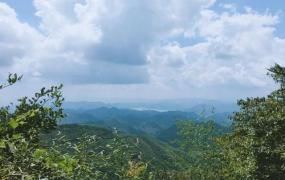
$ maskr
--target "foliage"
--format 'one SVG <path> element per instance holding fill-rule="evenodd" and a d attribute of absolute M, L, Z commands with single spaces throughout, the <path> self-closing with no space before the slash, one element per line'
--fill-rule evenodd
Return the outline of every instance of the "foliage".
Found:
<path fill-rule="evenodd" d="M 96 138 L 96 141 L 89 144 L 85 148 L 89 151 L 85 158 L 80 158 L 85 160 L 93 172 L 98 172 L 96 177 L 92 179 L 123 179 L 142 178 L 140 179 L 161 177 L 171 171 L 173 175 L 184 170 L 185 165 L 189 163 L 186 159 L 185 153 L 178 151 L 166 144 L 160 142 L 150 137 L 126 135 L 120 132 L 114 131 L 113 133 L 111 130 L 93 125 L 84 125 L 71 124 L 67 125 L 61 125 L 55 130 L 50 133 L 42 135 L 42 145 L 49 147 L 53 144 L 64 144 L 64 142 L 56 143 L 51 143 L 63 136 L 64 141 L 73 144 L 80 142 L 84 142 L 77 137 L 81 137 L 92 136 Z M 60 154 L 70 153 L 75 154 L 74 149 L 64 145 L 57 149 L 62 153 Z"/>
<path fill-rule="evenodd" d="M 18 100 L 19 104 L 12 108 L 8 106 L 0 108 L 0 179 L 17 179 L 23 177 L 26 179 L 46 178 L 51 179 L 70 179 L 78 177 L 83 179 L 103 177 L 99 179 L 108 179 L 112 176 L 117 177 L 125 176 L 125 172 L 129 169 L 128 160 L 130 155 L 125 154 L 126 147 L 124 143 L 118 136 L 114 136 L 110 142 L 103 147 L 97 146 L 99 137 L 89 135 L 78 137 L 77 141 L 72 142 L 63 136 L 59 136 L 51 140 L 48 146 L 41 142 L 42 135 L 51 132 L 56 129 L 58 120 L 64 117 L 62 105 L 63 100 L 61 90 L 63 86 L 53 86 L 49 89 L 43 88 L 31 98 L 25 97 Z M 6 84 L 0 86 L 2 89 L 12 85 L 23 78 L 15 74 L 9 76 Z M 118 168 L 109 173 L 109 169 L 114 170 L 113 166 Z M 100 152 L 95 150 L 102 148 Z"/>
<path fill-rule="evenodd" d="M 233 122 L 231 133 L 220 133 L 212 122 L 206 122 L 198 124 L 193 122 L 183 121 L 178 124 L 182 138 L 181 145 L 189 154 L 193 161 L 189 166 L 189 177 L 196 179 L 213 179 L 217 178 L 222 179 L 284 179 L 285 175 L 285 120 L 285 68 L 277 65 L 269 69 L 269 74 L 279 86 L 279 88 L 266 97 L 248 98 L 237 102 L 240 107 L 240 111 L 233 114 L 232 118 Z"/>
<path fill-rule="evenodd" d="M 58 86 L 53 86 L 49 89 L 43 88 L 31 98 L 25 97 L 18 100 L 18 105 L 12 108 L 8 106 L 0 108 L 0 179 L 17 179 L 21 178 L 30 179 L 46 178 L 51 179 L 123 179 L 155 179 L 158 175 L 161 177 L 163 173 L 154 173 L 159 167 L 158 160 L 153 159 L 148 156 L 148 161 L 144 160 L 143 150 L 148 153 L 148 147 L 155 148 L 156 157 L 161 156 L 161 162 L 168 162 L 174 167 L 170 161 L 173 155 L 173 160 L 178 157 L 165 145 L 157 145 L 146 137 L 138 138 L 119 135 L 117 129 L 113 133 L 105 134 L 97 134 L 106 130 L 93 131 L 88 134 L 86 133 L 88 128 L 83 127 L 84 134 L 79 134 L 81 126 L 75 126 L 69 134 L 65 134 L 61 131 L 66 129 L 58 129 L 58 120 L 62 119 L 65 115 L 63 111 L 62 104 L 63 100 L 61 91 L 62 85 Z M 0 87 L 5 88 L 12 85 L 22 79 L 17 74 L 9 75 L 8 82 Z M 163 147 L 168 151 L 162 150 Z"/>
<path fill-rule="evenodd" d="M 44 152 L 39 145 L 39 136 L 41 132 L 46 132 L 56 127 L 58 119 L 64 117 L 63 109 L 61 107 L 63 99 L 61 93 L 62 85 L 58 86 L 53 86 L 49 89 L 42 88 L 40 92 L 36 93 L 34 97 L 30 98 L 25 97 L 18 100 L 19 104 L 13 110 L 8 106 L 0 108 L 0 175 L 1 179 L 6 179 L 12 176 L 18 176 L 25 175 L 27 179 L 47 174 L 42 171 L 53 174 L 50 167 L 46 167 L 44 163 L 39 161 L 37 155 Z M 2 89 L 12 85 L 18 81 L 23 77 L 16 74 L 10 74 L 8 78 L 7 83 L 0 86 Z"/>
<path fill-rule="evenodd" d="M 218 126 L 212 121 L 208 121 L 200 123 L 196 123 L 192 121 L 179 121 L 177 124 L 181 138 L 179 142 L 180 146 L 183 150 L 187 152 L 192 161 L 188 164 L 188 168 L 187 177 L 193 179 L 218 179 L 216 178 L 222 179 L 222 172 L 225 165 L 223 159 L 221 152 L 221 146 L 217 142 L 217 138 L 226 133 L 227 129 L 223 127 Z"/>
<path fill-rule="evenodd" d="M 222 138 L 221 141 L 224 147 L 224 152 L 228 165 L 228 172 L 227 174 L 236 179 L 284 179 L 285 175 L 285 158 L 284 154 L 285 150 L 285 76 L 285 68 L 276 64 L 275 66 L 269 69 L 269 74 L 279 86 L 279 88 L 266 97 L 256 98 L 248 98 L 244 100 L 240 100 L 238 104 L 240 107 L 240 112 L 235 113 L 233 116 L 233 135 Z"/>

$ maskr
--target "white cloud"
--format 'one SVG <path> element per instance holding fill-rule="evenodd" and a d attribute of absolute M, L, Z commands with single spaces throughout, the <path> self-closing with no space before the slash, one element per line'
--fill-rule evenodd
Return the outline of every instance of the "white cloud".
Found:
<path fill-rule="evenodd" d="M 9 18 L 7 21 L 7 29 L 9 30 L 16 26 L 17 32 L 10 31 L 11 35 L 18 33 L 24 37 L 18 37 L 17 42 L 29 43 L 30 48 L 27 47 L 23 48 L 19 45 L 15 48 L 10 46 L 7 42 L 3 42 L 7 47 L 4 54 L 7 59 L 11 59 L 12 53 L 18 61 L 12 65 L 11 70 L 26 74 L 35 78 L 46 78 L 63 80 L 65 82 L 71 81 L 75 83 L 145 83 L 148 79 L 146 55 L 153 44 L 157 43 L 162 39 L 166 37 L 175 29 L 190 25 L 200 10 L 213 4 L 214 0 L 172 0 L 164 1 L 160 0 L 134 1 L 128 1 L 114 0 L 110 1 L 96 0 L 34 0 L 34 4 L 36 9 L 36 14 L 40 19 L 39 31 L 18 20 L 14 11 L 6 5 L 7 13 L 4 14 L 1 20 Z M 7 39 L 9 43 L 13 42 L 10 36 Z M 8 47 L 12 48 L 14 52 L 9 53 Z"/>
<path fill-rule="evenodd" d="M 219 13 L 212 9 L 215 0 L 110 0 L 33 0 L 37 15 L 41 21 L 39 27 L 33 27 L 19 20 L 15 11 L 4 3 L 0 3 L 0 69 L 2 78 L 8 71 L 23 73 L 27 78 L 39 81 L 60 81 L 81 86 L 85 84 L 126 84 L 125 87 L 131 87 L 129 84 L 146 83 L 142 85 L 131 85 L 134 96 L 139 88 L 147 96 L 153 91 L 152 97 L 160 94 L 178 96 L 188 96 L 187 91 L 197 95 L 207 93 L 207 88 L 214 87 L 216 92 L 229 90 L 231 86 L 242 88 L 263 88 L 270 82 L 265 77 L 266 69 L 275 62 L 284 64 L 285 52 L 284 53 L 285 40 L 275 36 L 275 29 L 280 17 L 268 13 L 262 14 L 248 8 L 242 12 L 237 12 L 236 5 L 229 4 L 223 5 L 224 11 Z M 106 86 L 106 88 L 117 89 L 112 86 Z M 123 87 L 122 94 L 126 91 Z M 233 91 L 232 95 L 237 92 Z"/>
<path fill-rule="evenodd" d="M 159 82 L 168 83 L 174 82 L 176 88 L 180 84 L 189 84 L 188 88 L 198 87 L 205 88 L 220 85 L 220 87 L 225 86 L 233 86 L 237 84 L 241 87 L 265 87 L 270 81 L 265 77 L 266 69 L 275 63 L 280 63 L 284 65 L 285 52 L 281 50 L 285 48 L 285 40 L 274 36 L 275 26 L 278 22 L 278 16 L 269 14 L 262 14 L 252 11 L 248 11 L 243 13 L 231 12 L 216 13 L 212 10 L 206 9 L 201 11 L 201 16 L 192 29 L 189 30 L 194 37 L 200 37 L 204 41 L 188 46 L 182 46 L 178 43 L 154 47 L 149 55 L 149 59 L 151 64 L 150 69 L 153 79 Z"/>
<path fill-rule="evenodd" d="M 34 46 L 38 46 L 35 43 L 39 42 L 42 38 L 40 34 L 33 28 L 26 24 L 19 21 L 16 14 L 14 10 L 4 3 L 0 3 L 0 25 L 1 23 L 0 30 L 0 68 L 5 68 L 10 65 L 11 65 L 16 61 L 30 53 Z"/>

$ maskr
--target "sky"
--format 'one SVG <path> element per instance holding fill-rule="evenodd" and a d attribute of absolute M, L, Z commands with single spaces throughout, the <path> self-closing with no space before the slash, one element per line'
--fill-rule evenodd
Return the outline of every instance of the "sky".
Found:
<path fill-rule="evenodd" d="M 9 72 L 23 74 L 24 78 L 19 84 L 4 90 L 0 93 L 0 98 L 2 102 L 12 101 L 19 96 L 29 95 L 41 87 L 64 83 L 64 95 L 68 101 L 108 101 L 132 99 L 175 99 L 194 98 L 215 99 L 230 101 L 246 97 L 263 96 L 269 93 L 275 88 L 275 84 L 266 74 L 268 68 L 276 63 L 285 66 L 285 4 L 283 0 L 147 0 L 0 0 L 0 79 L 4 82 Z"/>

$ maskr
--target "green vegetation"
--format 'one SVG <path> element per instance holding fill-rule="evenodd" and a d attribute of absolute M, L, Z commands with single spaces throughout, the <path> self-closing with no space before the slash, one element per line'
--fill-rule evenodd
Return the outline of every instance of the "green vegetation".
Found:
<path fill-rule="evenodd" d="M 233 115 L 233 121 L 234 121 L 232 134 L 223 138 L 223 145 L 226 159 L 228 163 L 228 174 L 235 179 L 245 178 L 250 179 L 284 179 L 285 175 L 285 68 L 278 65 L 276 65 L 269 69 L 269 74 L 279 86 L 279 88 L 266 97 L 258 98 L 249 98 L 245 100 L 240 100 L 238 103 L 241 109 L 241 110 Z"/>
<path fill-rule="evenodd" d="M 188 153 L 188 155 L 191 159 L 187 172 L 188 172 L 188 176 L 192 179 L 215 179 L 219 177 L 222 179 L 223 159 L 221 152 L 222 152 L 222 148 L 216 141 L 216 139 L 225 133 L 227 129 L 215 125 L 213 121 L 204 122 L 200 123 L 196 123 L 187 121 L 182 121 L 178 122 L 179 133 L 182 138 L 179 143 L 181 148 Z"/>
<path fill-rule="evenodd" d="M 280 180 L 285 178 L 285 158 L 284 154 L 285 150 L 285 68 L 278 65 L 276 65 L 269 69 L 269 74 L 279 86 L 279 88 L 266 97 L 258 98 L 249 98 L 239 101 L 240 111 L 233 114 L 232 118 L 233 123 L 230 131 L 217 128 L 212 122 L 197 124 L 187 121 L 179 123 L 181 138 L 182 146 L 188 152 L 193 161 L 189 167 L 189 177 L 196 179 L 272 179 Z"/>
<path fill-rule="evenodd" d="M 200 116 L 195 113 L 191 112 L 172 111 L 162 112 L 155 111 L 151 110 L 147 110 L 141 111 L 129 109 L 121 109 L 113 107 L 112 108 L 104 107 L 93 109 L 87 110 L 69 109 L 65 110 L 67 117 L 60 123 L 65 124 L 94 124 L 99 125 L 103 127 L 110 127 L 108 128 L 116 127 L 122 131 L 126 133 L 140 135 L 144 134 L 151 135 L 157 137 L 160 133 L 174 125 L 175 125 L 177 120 L 186 119 L 191 119 L 196 121 L 200 121 Z"/>
<path fill-rule="evenodd" d="M 168 145 L 160 143 L 147 137 L 140 138 L 120 135 L 116 130 L 112 132 L 105 129 L 88 126 L 81 126 L 75 125 L 57 126 L 58 121 L 64 117 L 62 106 L 63 99 L 61 92 L 62 85 L 59 86 L 54 86 L 48 89 L 43 88 L 31 98 L 26 97 L 19 99 L 19 104 L 13 109 L 9 107 L 2 107 L 0 113 L 1 117 L 0 132 L 0 175 L 1 179 L 17 179 L 21 178 L 30 179 L 46 178 L 51 179 L 119 179 L 148 178 L 152 179 L 158 176 L 162 177 L 167 175 L 171 172 L 182 170 L 182 165 L 185 161 L 185 157 L 180 157 L 176 151 Z M 22 78 L 15 75 L 9 75 L 8 82 L 0 87 L 5 88 L 17 82 Z"/>
<path fill-rule="evenodd" d="M 57 139 L 59 133 L 60 137 L 64 137 L 65 141 L 74 143 L 79 141 L 81 136 L 93 136 L 97 137 L 96 143 L 92 143 L 88 148 L 99 153 L 103 151 L 105 152 L 109 151 L 110 144 L 113 144 L 114 138 L 116 138 L 121 141 L 121 144 L 124 144 L 128 148 L 123 148 L 125 153 L 129 155 L 131 160 L 140 162 L 144 161 L 148 166 L 149 170 L 154 169 L 152 170 L 158 169 L 170 171 L 178 171 L 185 170 L 184 166 L 188 164 L 188 163 L 186 154 L 174 148 L 151 137 L 143 136 L 136 136 L 126 135 L 116 131 L 103 128 L 99 127 L 95 125 L 83 125 L 71 124 L 67 125 L 61 125 L 57 127 L 57 129 L 47 134 L 43 134 L 42 139 L 42 144 L 45 146 L 49 146 L 53 139 Z M 108 170 L 115 172 L 114 168 L 117 166 L 111 166 Z M 121 164 L 129 163 L 123 159 Z M 65 151 L 68 149 L 64 148 L 61 150 Z M 113 148 L 120 149 L 119 146 Z"/>
<path fill-rule="evenodd" d="M 20 99 L 16 107 L 1 107 L 0 112 L 0 179 L 19 179 L 23 177 L 30 179 L 46 178 L 51 179 L 147 179 L 151 180 L 160 179 L 270 179 L 282 180 L 285 176 L 285 68 L 277 65 L 269 69 L 269 74 L 280 87 L 266 97 L 245 99 L 238 102 L 240 110 L 232 115 L 232 123 L 231 127 L 220 126 L 213 121 L 199 121 L 183 120 L 185 116 L 175 112 L 160 114 L 150 111 L 145 116 L 152 118 L 151 122 L 143 119 L 141 114 L 127 110 L 123 112 L 113 109 L 110 117 L 114 116 L 118 119 L 110 119 L 114 126 L 123 124 L 126 131 L 126 125 L 132 123 L 138 126 L 134 129 L 129 129 L 128 134 L 115 129 L 103 128 L 87 121 L 80 125 L 76 124 L 58 125 L 59 120 L 65 117 L 62 105 L 63 100 L 61 91 L 62 85 L 52 87 L 48 89 L 43 88 L 31 98 L 25 97 Z M 0 86 L 0 90 L 9 87 L 23 78 L 13 74 L 8 77 L 7 83 Z M 171 116 L 177 117 L 176 121 L 168 120 Z M 89 112 L 90 117 L 94 117 L 97 113 Z M 148 127 L 147 131 L 141 132 L 144 127 Z M 121 121 L 129 117 L 131 121 Z M 154 124 L 154 119 L 161 119 Z M 153 132 L 147 136 L 145 132 Z M 104 116 L 105 112 L 97 117 Z M 183 121 L 177 121 L 180 117 Z"/>

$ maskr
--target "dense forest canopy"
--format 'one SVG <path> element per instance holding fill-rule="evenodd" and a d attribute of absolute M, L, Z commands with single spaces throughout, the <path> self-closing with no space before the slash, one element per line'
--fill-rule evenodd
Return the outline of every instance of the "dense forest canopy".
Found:
<path fill-rule="evenodd" d="M 197 122 L 185 119 L 176 122 L 174 129 L 178 131 L 171 142 L 161 142 L 153 136 L 124 134 L 116 129 L 111 130 L 99 127 L 94 124 L 76 125 L 59 125 L 59 121 L 65 117 L 63 108 L 62 85 L 43 88 L 31 98 L 25 97 L 19 99 L 17 105 L 13 108 L 6 106 L 0 108 L 0 179 L 7 179 L 37 179 L 41 178 L 54 179 L 273 179 L 280 180 L 285 178 L 285 68 L 277 64 L 270 68 L 268 73 L 278 85 L 278 88 L 266 97 L 249 98 L 237 101 L 240 109 L 232 115 L 232 127 L 223 127 L 210 120 Z M 10 74 L 6 83 L 0 86 L 0 89 L 9 88 L 23 78 L 15 74 Z"/>

